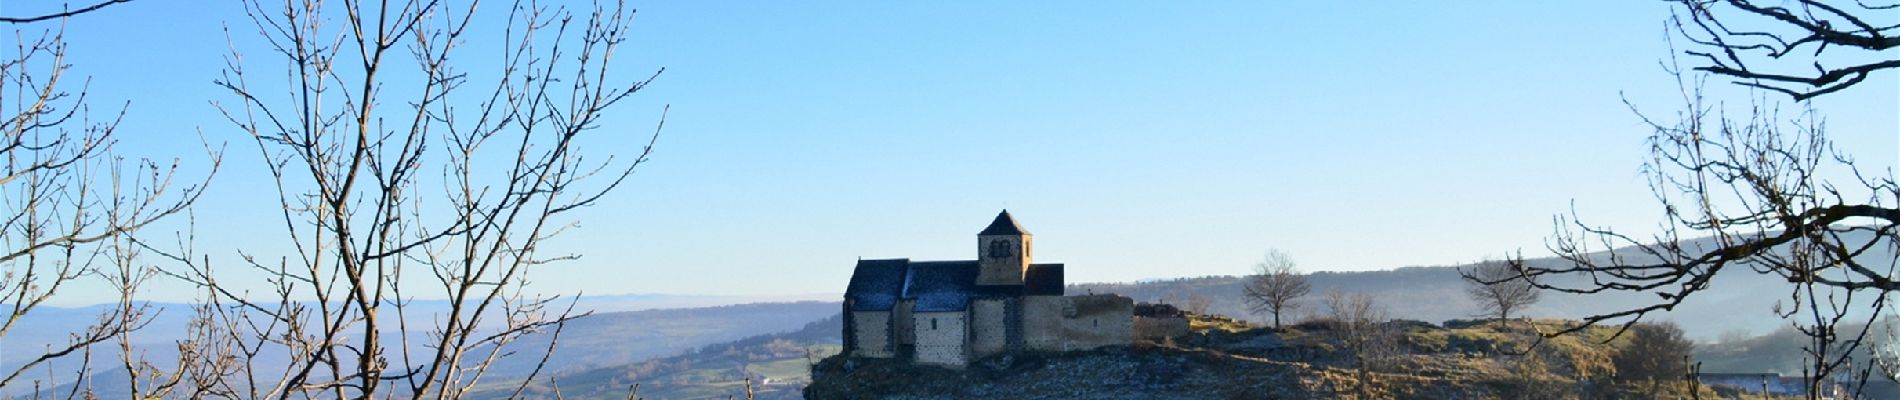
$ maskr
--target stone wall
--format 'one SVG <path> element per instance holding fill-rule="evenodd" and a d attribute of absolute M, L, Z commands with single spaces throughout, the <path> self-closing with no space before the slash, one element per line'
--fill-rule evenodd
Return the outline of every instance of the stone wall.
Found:
<path fill-rule="evenodd" d="M 1028 350 L 1055 351 L 1084 350 L 1104 346 L 1129 344 L 1133 337 L 1133 300 L 1126 297 L 1115 295 L 1082 295 L 1078 296 L 1028 296 L 1023 299 L 1024 345 Z"/>
<path fill-rule="evenodd" d="M 853 355 L 860 357 L 889 358 L 894 356 L 890 340 L 891 313 L 887 311 L 855 311 L 851 313 L 853 332 L 857 347 L 851 350 Z"/>
<path fill-rule="evenodd" d="M 1072 315 L 1063 319 L 1063 330 L 1062 334 L 1065 350 L 1085 350 L 1105 346 L 1129 345 L 1133 336 L 1133 300 L 1121 295 L 1092 295 L 1065 296 L 1069 306 L 1064 310 L 1065 316 Z"/>
<path fill-rule="evenodd" d="M 1022 300 L 1023 345 L 1025 349 L 1035 351 L 1063 351 L 1062 338 L 1062 326 L 1063 310 L 1067 303 L 1063 296 L 1024 296 Z"/>
<path fill-rule="evenodd" d="M 1189 323 L 1186 318 L 1178 317 L 1153 317 L 1135 316 L 1133 320 L 1133 328 L 1135 337 L 1143 339 L 1158 340 L 1169 337 L 1184 337 L 1190 332 Z"/>
<path fill-rule="evenodd" d="M 978 235 L 978 246 L 979 273 L 975 283 L 979 285 L 1022 285 L 1023 275 L 1028 267 L 1033 261 L 1030 245 L 1033 238 L 1031 235 Z M 991 257 L 990 247 L 1001 241 L 1001 247 L 1008 248 L 1008 256 L 1000 257 Z"/>
<path fill-rule="evenodd" d="M 913 312 L 914 317 L 916 342 L 914 359 L 916 363 L 957 367 L 962 367 L 968 361 L 965 339 L 969 332 L 966 312 L 957 312 Z"/>
<path fill-rule="evenodd" d="M 1000 298 L 980 299 L 973 302 L 971 306 L 970 352 L 973 357 L 981 357 L 1002 352 L 1007 350 L 1007 326 L 1009 322 L 1007 310 L 1009 300 Z"/>

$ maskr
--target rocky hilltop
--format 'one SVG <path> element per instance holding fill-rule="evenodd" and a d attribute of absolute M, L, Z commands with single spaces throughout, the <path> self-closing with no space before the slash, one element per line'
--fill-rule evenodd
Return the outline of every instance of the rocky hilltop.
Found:
<path fill-rule="evenodd" d="M 1759 398 L 1731 387 L 1691 387 L 1680 380 L 1646 380 L 1618 375 L 1615 361 L 1630 341 L 1627 336 L 1610 340 L 1613 328 L 1592 329 L 1585 334 L 1538 341 L 1534 329 L 1552 329 L 1575 322 L 1557 320 L 1521 321 L 1448 321 L 1447 326 L 1414 321 L 1383 322 L 1374 340 L 1349 339 L 1338 324 L 1315 322 L 1280 329 L 1256 328 L 1218 317 L 1195 317 L 1190 335 L 1085 352 L 1013 354 L 982 359 L 961 370 L 917 366 L 886 359 L 827 358 L 816 365 L 804 396 L 816 399 L 954 399 L 977 398 L 1044 399 L 1385 399 L 1389 398 L 1428 399 L 1649 398 L 1674 397 L 1695 389 L 1707 398 Z"/>

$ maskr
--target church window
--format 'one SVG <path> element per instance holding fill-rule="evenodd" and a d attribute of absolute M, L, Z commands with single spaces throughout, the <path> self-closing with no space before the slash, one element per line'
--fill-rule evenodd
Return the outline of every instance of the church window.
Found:
<path fill-rule="evenodd" d="M 934 330 L 938 329 L 937 318 L 933 317 L 932 319 L 931 317 L 931 329 Z"/>
<path fill-rule="evenodd" d="M 1095 319 L 1092 319 L 1092 326 L 1095 327 L 1099 327 L 1099 320 Z"/>
<path fill-rule="evenodd" d="M 992 240 L 989 244 L 988 257 L 995 258 L 1003 258 L 1013 256 L 1011 246 L 1013 244 L 1006 240 Z"/>

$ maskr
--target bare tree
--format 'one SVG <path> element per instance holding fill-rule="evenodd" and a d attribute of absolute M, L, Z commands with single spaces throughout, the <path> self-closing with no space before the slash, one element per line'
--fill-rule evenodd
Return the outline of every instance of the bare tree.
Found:
<path fill-rule="evenodd" d="M 1651 157 L 1644 170 L 1664 216 L 1660 234 L 1643 235 L 1585 224 L 1575 214 L 1560 219 L 1551 248 L 1567 261 L 1566 265 L 1527 268 L 1523 275 L 1541 289 L 1586 295 L 1614 291 L 1652 293 L 1654 302 L 1586 317 L 1585 324 L 1546 334 L 1574 332 L 1605 322 L 1620 323 L 1624 332 L 1649 313 L 1667 311 L 1711 287 L 1713 280 L 1723 274 L 1765 274 L 1788 283 L 1784 298 L 1773 311 L 1807 336 L 1805 375 L 1810 377 L 1810 393 L 1819 393 L 1828 380 L 1844 377 L 1862 383 L 1874 372 L 1876 363 L 1854 359 L 1867 346 L 1877 316 L 1889 311 L 1888 299 L 1900 286 L 1893 253 L 1899 249 L 1900 189 L 1889 170 L 1883 174 L 1858 168 L 1852 156 L 1827 140 L 1824 119 L 1814 109 L 1802 109 L 1785 118 L 1777 105 L 1756 99 L 1746 112 L 1732 114 L 1705 100 L 1700 81 L 1673 62 L 1666 64 L 1679 81 L 1684 105 L 1672 120 L 1660 120 L 1638 113 L 1653 130 L 1648 140 Z M 1768 5 L 1739 0 L 1683 0 L 1671 23 L 1676 33 L 1696 45 L 1685 54 L 1708 63 L 1693 70 L 1742 79 L 1742 85 L 1788 95 L 1797 101 L 1832 93 L 1863 81 L 1868 75 L 1900 67 L 1892 52 L 1896 5 L 1855 4 L 1840 6 L 1805 0 Z M 1776 65 L 1802 65 L 1816 74 L 1770 72 Z M 1843 48 L 1873 50 L 1861 55 L 1826 50 Z M 1567 275 L 1578 279 L 1536 279 Z"/>
<path fill-rule="evenodd" d="M 633 12 L 618 2 L 578 12 L 522 0 L 494 15 L 478 12 L 479 1 L 451 4 L 424 0 L 372 3 L 356 1 L 249 0 L 244 4 L 271 57 L 253 58 L 234 47 L 220 84 L 236 101 L 217 105 L 232 124 L 252 138 L 275 182 L 289 254 L 267 256 L 257 249 L 242 251 L 243 268 L 268 275 L 268 287 L 234 279 L 208 261 L 178 256 L 183 266 L 172 274 L 206 288 L 222 348 L 243 361 L 241 370 L 209 383 L 219 397 L 459 398 L 481 383 L 497 360 L 520 357 L 535 366 L 512 385 L 516 397 L 538 379 L 565 324 L 577 317 L 569 299 L 539 295 L 529 287 L 529 273 L 547 264 L 579 257 L 544 251 L 545 241 L 576 225 L 568 213 L 596 203 L 646 161 L 659 130 L 625 157 L 584 155 L 585 140 L 602 127 L 604 111 L 646 86 L 657 74 L 627 81 L 611 63 L 627 35 Z M 529 334 L 550 335 L 546 348 L 517 349 L 509 345 Z M 462 47 L 476 41 L 500 47 L 476 51 Z M 279 85 L 252 80 L 259 77 L 286 77 Z"/>
<path fill-rule="evenodd" d="M 1522 255 L 1517 255 L 1500 262 L 1485 262 L 1470 270 L 1459 269 L 1460 274 L 1467 282 L 1467 292 L 1484 310 L 1482 315 L 1507 320 L 1516 312 L 1540 300 L 1541 293 L 1524 273 L 1525 265 Z"/>
<path fill-rule="evenodd" d="M 1671 29 L 1698 46 L 1683 53 L 1707 63 L 1697 70 L 1739 79 L 1737 84 L 1778 92 L 1802 100 L 1838 91 L 1862 82 L 1871 74 L 1881 70 L 1900 68 L 1900 62 L 1884 52 L 1900 46 L 1900 25 L 1893 20 L 1900 3 L 1857 0 L 1851 3 L 1810 0 L 1785 1 L 1723 0 L 1671 0 L 1680 6 L 1670 21 Z M 1821 58 L 1830 50 L 1831 63 Z"/>
<path fill-rule="evenodd" d="M 1254 274 L 1248 277 L 1243 289 L 1243 294 L 1250 310 L 1256 313 L 1268 313 L 1272 315 L 1274 329 L 1282 328 L 1281 320 L 1283 315 L 1298 309 L 1297 299 L 1310 293 L 1311 289 L 1306 276 L 1297 270 L 1297 266 L 1291 256 L 1277 249 L 1269 250 L 1265 259 L 1255 265 Z"/>
<path fill-rule="evenodd" d="M 1390 335 L 1386 328 L 1389 317 L 1384 306 L 1378 303 L 1376 298 L 1369 294 L 1328 291 L 1325 297 L 1325 302 L 1328 309 L 1328 316 L 1334 327 L 1342 346 L 1354 356 L 1362 366 L 1376 363 L 1377 358 L 1389 355 L 1386 347 L 1392 344 Z"/>
<path fill-rule="evenodd" d="M 1625 329 L 1650 313 L 1669 311 L 1688 298 L 1710 288 L 1716 276 L 1725 272 L 1769 275 L 1788 283 L 1785 296 L 1773 311 L 1808 335 L 1806 371 L 1815 392 L 1836 373 L 1869 377 L 1871 362 L 1853 359 L 1872 336 L 1870 327 L 1889 307 L 1887 299 L 1900 285 L 1894 279 L 1895 259 L 1872 256 L 1884 248 L 1892 255 L 1900 212 L 1890 206 L 1900 194 L 1892 176 L 1876 177 L 1862 174 L 1847 155 L 1838 152 L 1822 134 L 1823 126 L 1810 119 L 1789 123 L 1776 120 L 1772 110 L 1757 108 L 1749 121 L 1714 119 L 1692 90 L 1688 119 L 1672 125 L 1655 124 L 1651 185 L 1668 218 L 1663 232 L 1645 240 L 1609 228 L 1589 226 L 1572 216 L 1561 220 L 1553 248 L 1568 265 L 1526 268 L 1525 277 L 1541 289 L 1580 294 L 1616 291 L 1654 293 L 1654 302 L 1586 317 L 1584 324 L 1549 334 L 1573 332 L 1603 322 L 1620 322 Z M 1824 178 L 1830 169 L 1848 170 L 1855 188 L 1837 186 Z M 1583 276 L 1563 282 L 1538 278 L 1555 275 Z"/>
<path fill-rule="evenodd" d="M 1359 376 L 1358 390 L 1361 396 L 1369 396 L 1371 372 L 1385 368 L 1385 362 L 1398 353 L 1397 334 L 1388 323 L 1387 310 L 1377 302 L 1376 298 L 1368 294 L 1328 291 L 1325 298 L 1334 338 L 1352 358 Z"/>
<path fill-rule="evenodd" d="M 1186 300 L 1185 311 L 1197 315 L 1207 315 L 1212 304 L 1212 298 L 1199 293 L 1190 293 Z"/>
<path fill-rule="evenodd" d="M 70 382 L 68 397 L 93 395 L 86 382 L 92 373 L 94 346 L 117 341 L 119 366 L 129 375 L 132 394 L 165 393 L 165 388 L 140 383 L 168 378 L 130 350 L 129 334 L 148 325 L 156 311 L 133 296 L 154 274 L 139 258 L 141 232 L 159 222 L 186 213 L 217 169 L 219 155 L 211 152 L 204 181 L 192 181 L 178 173 L 183 160 L 158 161 L 146 159 L 131 162 L 115 152 L 117 131 L 129 105 L 94 113 L 86 82 L 70 77 L 64 25 L 68 17 L 100 8 L 104 4 L 52 15 L 0 19 L 0 23 L 12 24 L 57 19 L 62 25 L 33 34 L 13 29 L 11 49 L 0 61 L 0 100 L 0 119 L 0 219 L 0 306 L 6 315 L 0 323 L 0 338 L 30 319 L 45 304 L 88 278 L 118 294 L 89 326 L 0 372 L 0 390 L 18 389 L 24 379 L 39 389 Z M 47 371 L 45 380 L 28 377 L 29 371 Z"/>

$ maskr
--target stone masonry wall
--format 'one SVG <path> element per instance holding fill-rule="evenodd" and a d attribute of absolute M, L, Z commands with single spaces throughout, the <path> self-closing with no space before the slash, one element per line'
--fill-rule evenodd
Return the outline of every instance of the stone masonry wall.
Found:
<path fill-rule="evenodd" d="M 1063 311 L 1067 303 L 1062 296 L 1024 296 L 1022 302 L 1023 348 L 1033 351 L 1063 351 L 1062 338 L 1062 325 Z"/>
<path fill-rule="evenodd" d="M 964 366 L 967 361 L 965 338 L 969 331 L 966 321 L 967 313 L 960 312 L 914 312 L 916 338 L 915 363 L 959 367 Z"/>
<path fill-rule="evenodd" d="M 1065 311 L 1062 336 L 1065 350 L 1085 350 L 1105 346 L 1128 345 L 1133 340 L 1133 300 L 1121 295 L 1092 295 L 1067 296 L 1063 297 L 1069 304 Z"/>
<path fill-rule="evenodd" d="M 1115 295 L 1083 295 L 1079 296 L 1029 296 L 1024 298 L 1023 311 L 1024 345 L 1028 350 L 1051 351 L 1085 350 L 1103 346 L 1130 344 L 1133 337 L 1133 300 L 1126 297 Z"/>
<path fill-rule="evenodd" d="M 995 299 L 980 299 L 973 302 L 971 308 L 971 357 L 981 357 L 1002 352 L 1007 350 L 1007 300 L 999 298 Z"/>
<path fill-rule="evenodd" d="M 1178 317 L 1151 317 L 1135 316 L 1133 322 L 1134 335 L 1141 339 L 1160 340 L 1167 337 L 1185 337 L 1190 331 L 1189 323 L 1186 318 Z"/>
<path fill-rule="evenodd" d="M 851 315 L 857 347 L 852 350 L 852 354 L 859 357 L 888 358 L 893 356 L 892 347 L 890 341 L 889 329 L 892 324 L 891 313 L 886 311 L 853 311 Z"/>

